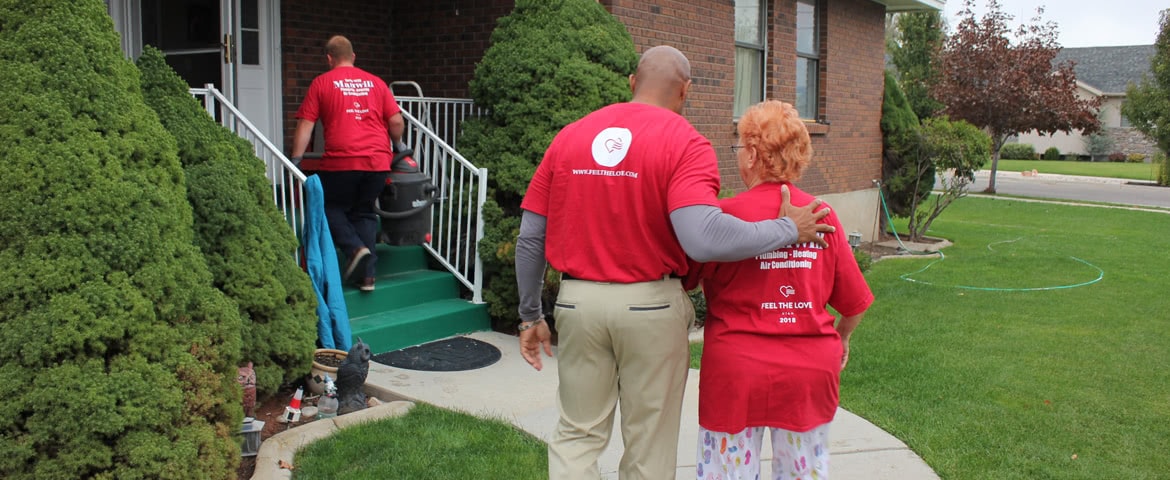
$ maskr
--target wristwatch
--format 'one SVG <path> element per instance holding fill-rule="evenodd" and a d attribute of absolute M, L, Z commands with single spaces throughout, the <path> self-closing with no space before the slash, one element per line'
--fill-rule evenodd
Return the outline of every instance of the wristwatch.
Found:
<path fill-rule="evenodd" d="M 544 322 L 544 318 L 543 315 L 534 320 L 528 321 L 523 321 L 519 324 L 517 328 L 520 333 L 524 331 L 532 328 Z"/>

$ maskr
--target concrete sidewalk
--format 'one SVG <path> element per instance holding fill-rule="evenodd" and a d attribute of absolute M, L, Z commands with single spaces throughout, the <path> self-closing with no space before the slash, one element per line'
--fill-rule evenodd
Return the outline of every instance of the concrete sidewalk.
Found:
<path fill-rule="evenodd" d="M 516 337 L 495 332 L 479 332 L 467 336 L 494 345 L 501 350 L 502 358 L 497 363 L 481 369 L 456 372 L 427 372 L 394 368 L 371 362 L 366 388 L 382 398 L 396 398 L 427 403 L 480 416 L 503 419 L 545 441 L 549 439 L 558 418 L 556 403 L 557 373 L 556 358 L 545 358 L 543 371 L 536 372 L 521 357 Z M 922 460 L 901 441 L 861 418 L 845 410 L 839 410 L 831 427 L 831 470 L 833 479 L 923 480 L 940 478 Z M 698 370 L 690 370 L 679 438 L 677 479 L 695 479 L 698 404 Z M 617 479 L 617 469 L 622 449 L 620 431 L 615 420 L 614 436 L 598 462 L 604 479 Z M 764 473 L 770 473 L 771 454 L 764 454 Z M 764 452 L 771 451 L 765 438 Z"/>

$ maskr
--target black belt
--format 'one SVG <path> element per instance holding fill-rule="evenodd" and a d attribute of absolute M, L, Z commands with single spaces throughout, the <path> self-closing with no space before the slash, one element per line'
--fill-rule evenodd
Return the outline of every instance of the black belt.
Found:
<path fill-rule="evenodd" d="M 569 280 L 588 281 L 592 280 L 587 280 L 574 277 L 569 274 L 562 272 L 561 277 L 562 275 L 562 280 Z M 681 276 L 673 273 L 669 275 L 669 278 L 677 279 L 681 279 Z M 606 283 L 612 283 L 610 282 L 600 280 L 596 280 L 597 282 Z M 646 281 L 652 281 L 651 279 Z"/>

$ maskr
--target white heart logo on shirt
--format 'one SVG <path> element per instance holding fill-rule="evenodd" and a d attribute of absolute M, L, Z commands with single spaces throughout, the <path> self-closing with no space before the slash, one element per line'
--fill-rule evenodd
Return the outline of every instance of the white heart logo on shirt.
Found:
<path fill-rule="evenodd" d="M 613 167 L 622 162 L 625 158 L 629 149 L 632 139 L 632 133 L 628 129 L 617 127 L 611 127 L 600 132 L 594 139 L 592 145 L 592 152 L 593 158 L 597 164 L 606 167 Z"/>

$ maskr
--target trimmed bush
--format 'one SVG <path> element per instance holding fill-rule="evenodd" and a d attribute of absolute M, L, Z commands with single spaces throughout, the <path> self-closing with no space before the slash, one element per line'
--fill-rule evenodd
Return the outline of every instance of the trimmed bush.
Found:
<path fill-rule="evenodd" d="M 1127 163 L 1143 163 L 1147 159 L 1146 155 L 1138 153 L 1134 153 L 1127 155 L 1126 160 Z"/>
<path fill-rule="evenodd" d="M 0 398 L 0 477 L 10 479 L 135 478 L 200 479 L 234 478 L 240 450 L 232 434 L 240 429 L 242 412 L 235 374 L 240 352 L 240 320 L 236 305 L 214 288 L 204 259 L 193 242 L 192 215 L 174 140 L 143 101 L 136 68 L 124 58 L 104 2 L 96 0 L 3 0 L 0 7 L 0 152 L 6 173 L 0 175 L 0 363 Z"/>
<path fill-rule="evenodd" d="M 262 161 L 254 155 L 252 145 L 215 122 L 188 91 L 187 84 L 167 65 L 163 53 L 148 45 L 138 61 L 146 103 L 158 114 L 162 124 L 177 138 L 180 158 L 188 183 L 187 198 L 195 213 L 195 242 L 206 258 L 214 278 L 214 285 L 238 304 L 242 320 L 242 362 L 253 362 L 257 377 L 257 392 L 262 397 L 275 393 L 282 384 L 296 380 L 310 370 L 313 350 L 316 346 L 316 300 L 309 277 L 296 263 L 294 257 L 297 241 L 291 227 L 275 205 Z"/>
<path fill-rule="evenodd" d="M 1045 150 L 1042 158 L 1045 160 L 1061 160 L 1061 154 L 1060 150 L 1056 147 L 1050 147 Z"/>
<path fill-rule="evenodd" d="M 1120 163 L 1125 161 L 1127 157 L 1124 153 L 1120 152 L 1113 152 L 1108 157 L 1109 162 L 1116 162 Z"/>
<path fill-rule="evenodd" d="M 628 77 L 634 71 L 638 58 L 631 38 L 624 26 L 594 0 L 517 0 L 511 14 L 501 18 L 491 37 L 491 45 L 478 65 L 470 87 L 476 105 L 489 109 L 489 116 L 464 121 L 464 132 L 458 143 L 466 158 L 490 170 L 488 200 L 484 210 L 485 233 L 480 245 L 484 265 L 485 297 L 497 328 L 506 328 L 517 321 L 518 302 L 514 266 L 514 247 L 519 228 L 521 198 L 546 149 L 557 132 L 566 125 L 605 105 L 630 100 Z"/>
<path fill-rule="evenodd" d="M 1035 150 L 1032 144 L 1012 143 L 1007 143 L 1002 146 L 1000 154 L 1000 159 L 1019 160 L 1033 160 L 1037 159 Z"/>

